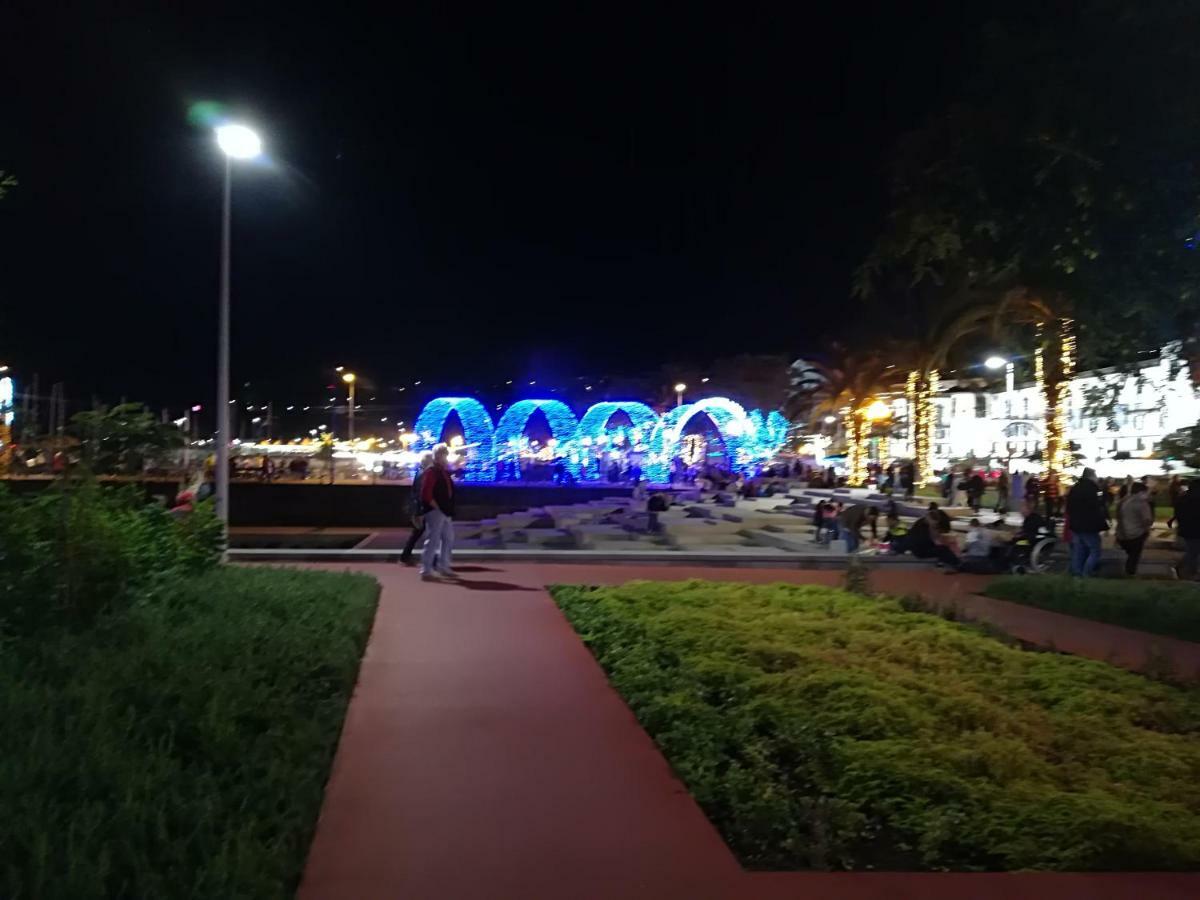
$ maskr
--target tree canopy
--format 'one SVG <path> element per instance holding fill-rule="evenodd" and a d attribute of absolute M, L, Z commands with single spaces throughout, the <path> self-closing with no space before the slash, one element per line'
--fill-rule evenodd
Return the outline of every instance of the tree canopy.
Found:
<path fill-rule="evenodd" d="M 892 208 L 880 237 L 856 275 L 855 292 L 892 310 L 903 309 L 919 336 L 974 305 L 995 303 L 1018 291 L 1076 319 L 1085 363 L 1123 363 L 1172 339 L 1194 337 L 1200 315 L 1200 101 L 1192 87 L 1200 74 L 1200 57 L 1194 50 L 1200 7 L 1175 0 L 1134 6 L 1110 0 L 1092 0 L 1075 11 L 987 29 L 975 77 L 968 79 L 957 102 L 900 142 L 889 170 Z"/>
<path fill-rule="evenodd" d="M 80 441 L 85 461 L 94 472 L 105 474 L 139 474 L 146 462 L 154 462 L 185 443 L 183 432 L 173 424 L 160 422 L 141 403 L 125 403 L 109 408 L 104 407 L 75 414 L 71 420 L 71 431 Z"/>

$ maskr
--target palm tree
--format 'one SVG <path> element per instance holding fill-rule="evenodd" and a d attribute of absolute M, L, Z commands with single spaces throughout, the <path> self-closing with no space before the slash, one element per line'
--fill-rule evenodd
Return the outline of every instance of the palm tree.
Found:
<path fill-rule="evenodd" d="M 866 441 L 871 437 L 871 428 L 866 413 L 872 402 L 892 389 L 889 379 L 897 367 L 875 350 L 852 351 L 842 345 L 834 345 L 827 358 L 813 361 L 799 360 L 791 367 L 792 387 L 785 411 L 789 419 L 807 422 L 810 429 L 816 429 L 828 415 L 842 418 L 846 433 L 851 484 L 864 481 L 867 459 Z"/>
<path fill-rule="evenodd" d="M 917 458 L 918 477 L 925 480 L 932 474 L 929 462 L 933 423 L 930 404 L 938 389 L 939 373 L 952 361 L 952 355 L 965 339 L 984 332 L 997 340 L 1011 339 L 1014 330 L 1033 328 L 1035 332 L 1035 374 L 1044 398 L 1047 467 L 1055 472 L 1069 463 L 1065 432 L 1065 402 L 1076 359 L 1072 320 L 1043 300 L 1020 288 L 1007 292 L 997 300 L 977 302 L 957 312 L 937 328 L 911 357 L 908 389 L 913 431 L 914 454 Z"/>

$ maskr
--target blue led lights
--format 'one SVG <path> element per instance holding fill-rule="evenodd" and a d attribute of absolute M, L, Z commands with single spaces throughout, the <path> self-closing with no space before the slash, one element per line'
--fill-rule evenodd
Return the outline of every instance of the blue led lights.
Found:
<path fill-rule="evenodd" d="M 413 447 L 416 451 L 428 450 L 442 439 L 445 424 L 451 412 L 457 413 L 464 430 L 464 445 L 462 449 L 466 457 L 466 462 L 463 480 L 469 482 L 493 482 L 496 476 L 495 457 L 495 429 L 491 418 L 484 406 L 476 399 L 468 397 L 443 397 L 430 401 L 422 410 L 414 426 L 416 437 Z"/>
<path fill-rule="evenodd" d="M 572 475 L 578 476 L 579 457 L 574 445 L 578 422 L 572 410 L 562 401 L 550 399 L 527 399 L 515 403 L 505 411 L 496 426 L 495 442 L 501 477 L 517 477 L 518 470 L 514 465 L 524 444 L 524 430 L 532 414 L 539 409 L 545 416 L 550 429 L 553 455 L 562 457 Z"/>
<path fill-rule="evenodd" d="M 705 413 L 716 427 L 725 446 L 725 456 L 734 472 L 752 473 L 757 463 L 758 435 L 749 417 L 741 405 L 727 398 L 715 397 L 705 399 L 676 408 L 668 414 L 663 433 L 663 450 L 667 458 L 671 459 L 678 455 L 681 436 L 686 425 L 696 414 Z"/>
<path fill-rule="evenodd" d="M 605 467 L 601 464 L 609 450 L 603 449 L 609 446 L 622 446 L 627 443 L 630 449 L 640 456 L 643 476 L 650 481 L 666 480 L 666 460 L 662 458 L 660 444 L 655 443 L 660 417 L 646 404 L 635 401 L 616 402 L 606 401 L 592 405 L 584 414 L 579 423 L 575 440 L 581 461 L 580 468 L 581 477 L 585 479 L 604 478 Z M 612 416 L 622 412 L 630 419 L 630 427 L 608 428 Z"/>
<path fill-rule="evenodd" d="M 751 474 L 759 462 L 770 459 L 785 443 L 789 422 L 775 410 L 764 417 L 761 411 L 746 412 L 739 404 L 727 398 L 714 397 L 677 407 L 660 416 L 647 405 L 636 401 L 606 401 L 590 406 L 578 422 L 570 408 L 560 400 L 522 400 L 507 409 L 493 429 L 492 417 L 478 400 L 461 398 L 437 398 L 425 406 L 416 422 L 414 450 L 426 450 L 441 439 L 449 413 L 456 413 L 464 425 L 465 481 L 482 482 L 520 478 L 520 456 L 528 447 L 524 434 L 530 418 L 539 409 L 545 416 L 551 431 L 549 456 L 562 459 L 572 476 L 588 480 L 605 479 L 609 454 L 631 452 L 639 462 L 645 479 L 658 484 L 668 481 L 670 463 L 681 451 L 681 436 L 688 422 L 699 413 L 707 414 L 719 432 L 729 464 L 734 471 Z M 621 412 L 629 418 L 630 425 L 611 426 L 611 418 Z"/>

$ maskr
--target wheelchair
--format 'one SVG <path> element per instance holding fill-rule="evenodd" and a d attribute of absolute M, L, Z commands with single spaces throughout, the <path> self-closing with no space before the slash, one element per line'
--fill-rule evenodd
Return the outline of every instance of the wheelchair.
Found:
<path fill-rule="evenodd" d="M 1042 529 L 1035 538 L 1020 536 L 1009 545 L 1007 568 L 1013 574 L 1060 574 L 1066 571 L 1067 561 L 1065 556 L 1056 552 L 1059 541 L 1052 531 Z"/>

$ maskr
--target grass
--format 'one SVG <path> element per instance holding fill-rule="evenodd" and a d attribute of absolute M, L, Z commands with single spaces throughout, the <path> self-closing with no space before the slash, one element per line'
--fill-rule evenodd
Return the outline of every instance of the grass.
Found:
<path fill-rule="evenodd" d="M 1099 662 L 1018 649 L 973 628 L 902 608 L 898 602 L 816 586 L 637 582 L 610 588 L 556 586 L 553 596 L 680 777 L 745 865 L 757 868 L 1015 870 L 1195 869 L 1200 863 L 1200 693 L 1137 676 Z"/>
<path fill-rule="evenodd" d="M 128 608 L 101 618 L 90 630 L 7 640 L 0 648 L 0 893 L 4 898 L 285 898 L 294 893 L 320 806 L 324 785 L 377 600 L 378 585 L 365 576 L 260 568 L 225 568 L 178 582 L 168 596 L 142 598 Z"/>
<path fill-rule="evenodd" d="M 997 579 L 988 586 L 985 593 L 992 597 L 1138 630 L 1200 642 L 1200 587 L 1189 582 L 1147 581 L 1128 579 L 1086 579 L 1046 575 L 1033 577 L 1008 576 Z"/>

